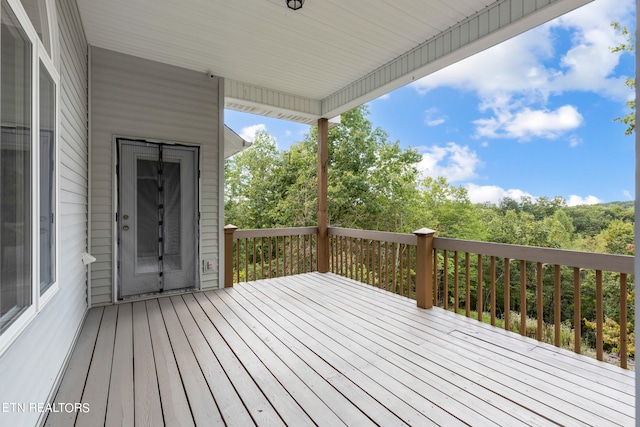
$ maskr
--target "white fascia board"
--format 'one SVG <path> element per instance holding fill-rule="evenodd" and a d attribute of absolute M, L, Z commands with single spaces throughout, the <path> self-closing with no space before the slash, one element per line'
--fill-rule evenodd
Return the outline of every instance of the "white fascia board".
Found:
<path fill-rule="evenodd" d="M 322 117 L 332 117 L 336 116 L 434 72 L 562 15 L 594 0 L 500 0 L 436 36 L 322 100 Z"/>
<path fill-rule="evenodd" d="M 229 79 L 225 79 L 225 108 L 231 109 L 304 123 L 311 124 L 316 124 L 319 117 L 321 117 L 321 102 L 322 101 L 286 93 Z"/>
<path fill-rule="evenodd" d="M 226 125 L 224 125 L 224 157 L 225 159 L 251 146 L 253 144 L 250 142 L 245 140 L 234 131 Z"/>

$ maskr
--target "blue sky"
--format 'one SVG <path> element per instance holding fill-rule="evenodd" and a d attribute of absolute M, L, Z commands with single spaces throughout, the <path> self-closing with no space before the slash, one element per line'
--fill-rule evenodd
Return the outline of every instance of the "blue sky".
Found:
<path fill-rule="evenodd" d="M 388 132 L 392 141 L 399 140 L 402 147 L 416 148 L 424 157 L 419 167 L 424 176 L 445 176 L 450 183 L 466 187 L 472 202 L 497 202 L 506 196 L 518 199 L 524 196 L 562 196 L 570 205 L 629 200 L 634 200 L 634 137 L 624 137 L 625 126 L 612 120 L 627 113 L 625 101 L 635 95 L 624 84 L 625 77 L 635 74 L 635 58 L 628 53 L 612 54 L 609 49 L 622 40 L 609 25 L 614 19 L 634 30 L 635 4 L 634 0 L 597 0 L 562 17 L 370 102 L 370 121 Z M 309 126 L 227 110 L 224 122 L 248 140 L 252 140 L 257 130 L 265 130 L 275 137 L 280 149 L 286 149 L 309 131 Z"/>

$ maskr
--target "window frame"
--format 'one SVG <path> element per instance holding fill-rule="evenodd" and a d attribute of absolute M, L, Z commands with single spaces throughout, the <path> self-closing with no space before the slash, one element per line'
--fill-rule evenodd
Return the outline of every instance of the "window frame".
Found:
<path fill-rule="evenodd" d="M 38 312 L 44 307 L 60 289 L 59 272 L 59 169 L 59 131 L 60 111 L 59 104 L 60 80 L 59 75 L 38 37 L 39 47 L 38 45 L 39 56 L 36 66 L 38 70 L 37 82 L 38 90 L 36 95 L 38 106 L 38 113 L 35 120 L 38 124 L 37 131 L 33 132 L 37 156 L 37 168 L 35 183 L 37 188 L 36 197 L 37 210 L 34 225 L 35 230 L 37 258 L 34 258 L 37 269 L 36 279 L 34 285 Z M 54 108 L 55 116 L 54 120 L 53 157 L 54 169 L 52 177 L 53 199 L 53 210 L 54 220 L 52 228 L 54 239 L 53 249 L 54 253 L 53 265 L 54 271 L 53 282 L 43 294 L 40 290 L 41 283 L 40 272 L 40 247 L 41 243 L 39 230 L 40 196 L 40 163 L 41 156 L 40 149 L 40 118 L 39 114 L 40 108 L 40 63 L 44 66 L 55 86 L 54 97 Z"/>
<path fill-rule="evenodd" d="M 20 0 L 4 0 L 27 36 L 31 44 L 31 168 L 32 172 L 31 187 L 31 292 L 32 296 L 30 305 L 24 310 L 0 336 L 0 357 L 4 353 L 61 289 L 59 267 L 60 261 L 59 240 L 59 195 L 60 157 L 59 135 L 60 123 L 60 88 L 58 28 L 55 0 L 46 0 L 46 6 L 51 56 L 50 56 L 35 29 Z M 54 172 L 52 177 L 54 222 L 52 229 L 54 236 L 53 250 L 55 250 L 53 282 L 41 296 L 40 289 L 40 229 L 39 225 L 40 203 L 40 83 L 40 63 L 45 68 L 55 85 L 55 104 L 54 137 L 53 144 Z"/>

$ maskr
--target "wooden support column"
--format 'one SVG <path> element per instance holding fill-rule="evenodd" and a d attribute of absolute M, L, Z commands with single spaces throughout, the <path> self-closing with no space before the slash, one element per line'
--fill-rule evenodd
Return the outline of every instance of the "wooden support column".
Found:
<path fill-rule="evenodd" d="M 224 242 L 224 287 L 233 287 L 233 240 L 234 232 L 239 228 L 234 225 L 226 225 L 224 228 L 224 235 L 225 233 Z"/>
<path fill-rule="evenodd" d="M 317 252 L 318 272 L 325 273 L 329 271 L 329 249 L 328 226 L 328 198 L 327 194 L 328 184 L 328 120 L 321 117 L 318 121 L 318 169 L 317 173 L 318 187 L 318 229 Z"/>
<path fill-rule="evenodd" d="M 433 239 L 435 231 L 427 228 L 423 228 L 414 232 L 417 237 L 416 256 L 416 301 L 418 307 L 428 309 L 432 308 L 433 304 Z"/>

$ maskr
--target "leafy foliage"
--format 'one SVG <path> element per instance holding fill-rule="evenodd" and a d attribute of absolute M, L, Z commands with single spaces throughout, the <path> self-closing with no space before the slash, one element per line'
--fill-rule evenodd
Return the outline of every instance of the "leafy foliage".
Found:
<path fill-rule="evenodd" d="M 634 34 L 630 33 L 626 26 L 623 26 L 614 21 L 610 24 L 615 30 L 627 39 L 611 49 L 611 53 L 622 52 L 626 52 L 635 53 L 635 38 Z M 626 104 L 631 111 L 623 117 L 620 117 L 613 119 L 627 125 L 627 129 L 625 131 L 625 135 L 632 135 L 635 131 L 635 98 L 627 101 Z M 635 76 L 633 77 L 627 77 L 624 84 L 631 89 L 635 89 Z"/>

